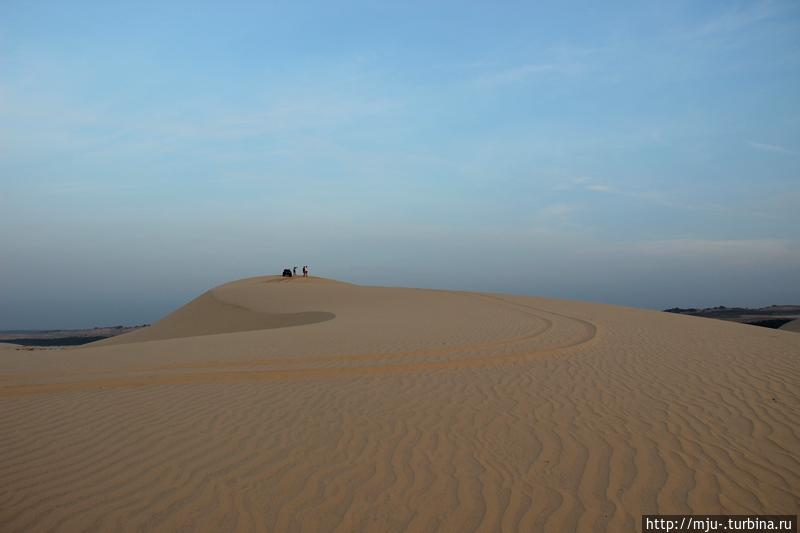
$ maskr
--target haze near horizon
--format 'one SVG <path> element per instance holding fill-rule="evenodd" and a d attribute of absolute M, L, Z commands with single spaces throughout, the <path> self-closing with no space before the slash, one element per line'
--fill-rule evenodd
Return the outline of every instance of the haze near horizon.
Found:
<path fill-rule="evenodd" d="M 373 2 L 318 4 L 183 3 L 127 5 L 42 2 L 0 4 L 0 329 L 66 328 L 151 322 L 209 288 L 227 281 L 309 263 L 312 274 L 356 283 L 509 292 L 655 308 L 785 304 L 800 303 L 800 101 L 800 5 L 780 2 L 635 2 L 600 6 L 589 3 L 392 5 Z"/>

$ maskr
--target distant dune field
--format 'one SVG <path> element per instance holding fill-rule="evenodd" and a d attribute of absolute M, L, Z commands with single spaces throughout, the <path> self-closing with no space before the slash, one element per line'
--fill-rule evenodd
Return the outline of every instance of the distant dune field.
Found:
<path fill-rule="evenodd" d="M 359 286 L 317 278 L 258 277 L 214 288 L 150 327 L 73 349 L 23 351 L 4 345 L 0 355 L 0 531 L 527 531 L 638 531 L 642 513 L 751 514 L 795 514 L 800 507 L 800 335 L 791 332 L 615 306 L 510 295 Z"/>

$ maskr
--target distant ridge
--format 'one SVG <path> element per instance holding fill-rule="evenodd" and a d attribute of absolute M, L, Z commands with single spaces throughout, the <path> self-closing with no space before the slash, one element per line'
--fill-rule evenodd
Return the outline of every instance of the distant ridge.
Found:
<path fill-rule="evenodd" d="M 773 305 L 768 307 L 756 308 L 732 307 L 719 306 L 708 308 L 682 308 L 676 307 L 664 310 L 665 312 L 707 318 L 711 318 L 771 328 L 780 328 L 786 324 L 800 318 L 800 305 Z"/>
<path fill-rule="evenodd" d="M 81 345 L 109 338 L 131 332 L 149 326 L 149 324 L 126 326 L 96 327 L 88 329 L 77 329 L 67 330 L 63 329 L 51 330 L 10 330 L 0 331 L 0 342 L 25 346 L 72 346 Z"/>

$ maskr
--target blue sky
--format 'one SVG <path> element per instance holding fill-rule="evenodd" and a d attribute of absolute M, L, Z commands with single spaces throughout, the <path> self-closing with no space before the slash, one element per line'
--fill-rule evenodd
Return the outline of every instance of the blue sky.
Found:
<path fill-rule="evenodd" d="M 215 284 L 245 276 L 279 272 L 284 266 L 311 264 L 312 273 L 361 283 L 513 292 L 649 307 L 800 303 L 800 6 L 795 2 L 476 2 L 174 3 L 42 2 L 0 2 L 0 328 L 74 327 L 151 321 Z"/>

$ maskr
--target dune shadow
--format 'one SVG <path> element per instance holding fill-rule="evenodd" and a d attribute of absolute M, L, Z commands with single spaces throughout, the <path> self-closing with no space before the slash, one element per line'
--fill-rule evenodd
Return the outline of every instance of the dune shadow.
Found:
<path fill-rule="evenodd" d="M 323 311 L 308 311 L 293 313 L 271 313 L 261 312 L 219 300 L 212 293 L 207 292 L 149 327 L 93 343 L 85 346 L 104 346 L 129 343 L 241 332 L 302 326 L 328 321 L 337 317 L 334 313 Z"/>

